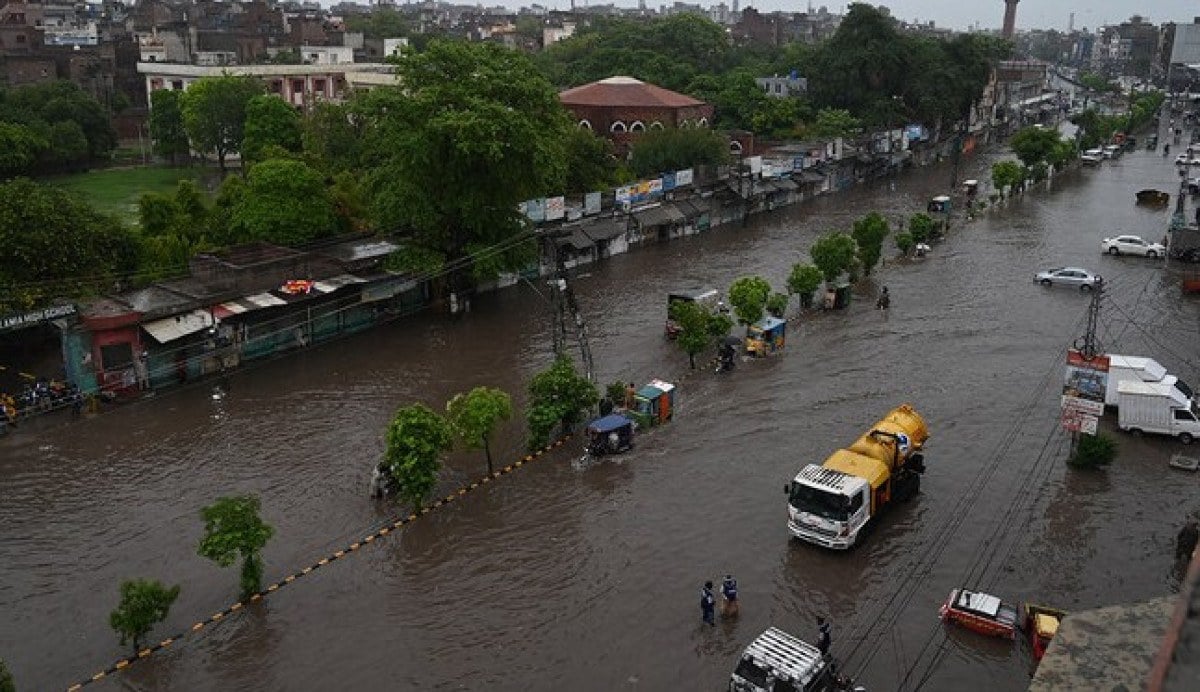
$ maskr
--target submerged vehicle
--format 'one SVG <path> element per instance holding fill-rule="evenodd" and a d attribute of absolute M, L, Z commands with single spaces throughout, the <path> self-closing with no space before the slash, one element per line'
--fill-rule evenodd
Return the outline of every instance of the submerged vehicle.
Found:
<path fill-rule="evenodd" d="M 1170 194 L 1164 191 L 1153 189 L 1145 189 L 1138 191 L 1135 195 L 1137 204 L 1156 206 L 1165 206 L 1169 204 L 1170 198 Z"/>
<path fill-rule="evenodd" d="M 747 328 L 745 343 L 747 353 L 760 357 L 772 354 L 784 348 L 787 321 L 779 318 L 768 316 Z"/>
<path fill-rule="evenodd" d="M 920 488 L 920 476 L 925 470 L 922 450 L 929 436 L 925 421 L 909 404 L 902 404 L 888 413 L 849 447 L 835 451 L 823 464 L 805 466 L 785 488 L 788 498 L 788 530 L 796 538 L 832 549 L 847 549 L 855 545 L 867 525 L 887 507 L 916 495 Z"/>
<path fill-rule="evenodd" d="M 939 617 L 944 621 L 958 624 L 966 628 L 988 636 L 1015 639 L 1018 612 L 1016 608 L 1003 602 L 997 597 L 992 595 L 960 588 L 954 588 L 939 610 Z"/>
<path fill-rule="evenodd" d="M 693 302 L 698 303 L 713 311 L 717 310 L 720 303 L 720 295 L 716 289 L 708 288 L 697 288 L 675 291 L 668 294 L 668 315 L 665 325 L 665 333 L 668 338 L 673 339 L 677 337 L 680 331 L 680 327 L 670 316 L 671 306 L 678 302 Z"/>
<path fill-rule="evenodd" d="M 1024 607 L 1025 612 L 1024 629 L 1031 645 L 1034 661 L 1040 661 L 1054 636 L 1062 619 L 1066 617 L 1066 612 L 1061 610 L 1027 603 Z"/>
<path fill-rule="evenodd" d="M 631 449 L 633 445 L 634 429 L 634 422 L 627 417 L 617 414 L 610 414 L 589 422 L 586 431 L 586 452 L 593 456 L 602 456 L 608 454 L 617 454 Z"/>
<path fill-rule="evenodd" d="M 729 692 L 865 692 L 865 688 L 859 687 L 836 673 L 833 661 L 823 655 L 817 647 L 774 627 L 770 627 L 752 641 L 742 653 L 728 685 Z"/>

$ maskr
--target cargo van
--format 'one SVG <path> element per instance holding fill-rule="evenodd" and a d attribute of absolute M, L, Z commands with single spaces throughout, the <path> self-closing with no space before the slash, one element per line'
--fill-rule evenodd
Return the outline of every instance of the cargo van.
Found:
<path fill-rule="evenodd" d="M 1152 433 L 1175 436 L 1184 444 L 1189 444 L 1200 435 L 1200 418 L 1195 403 L 1174 385 L 1160 383 L 1128 381 L 1118 383 L 1118 427 L 1122 430 L 1133 434 Z"/>
<path fill-rule="evenodd" d="M 817 647 L 777 628 L 770 627 L 751 642 L 743 652 L 728 685 L 728 692 L 865 692 L 864 688 L 836 673 L 832 659 L 823 655 Z"/>
<path fill-rule="evenodd" d="M 1188 399 L 1192 399 L 1194 394 L 1188 385 L 1166 371 L 1165 367 L 1152 358 L 1109 354 L 1109 367 L 1105 401 L 1106 406 L 1118 406 L 1118 384 L 1123 381 L 1135 381 L 1160 383 L 1174 386 Z"/>

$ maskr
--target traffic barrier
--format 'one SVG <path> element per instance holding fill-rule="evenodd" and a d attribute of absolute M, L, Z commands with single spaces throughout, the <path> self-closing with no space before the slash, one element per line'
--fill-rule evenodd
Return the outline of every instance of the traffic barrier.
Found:
<path fill-rule="evenodd" d="M 151 646 L 139 650 L 136 654 L 117 660 L 111 665 L 88 678 L 77 681 L 66 688 L 68 692 L 74 692 L 127 668 L 134 663 L 171 646 L 188 635 L 199 632 L 235 613 L 250 603 L 256 602 L 286 586 L 337 560 L 347 556 L 414 521 L 434 510 L 465 496 L 470 492 L 495 479 L 519 469 L 526 464 L 563 445 L 573 435 L 567 434 L 526 456 L 467 485 L 463 486 L 434 502 L 386 524 L 364 537 L 300 570 L 288 575 L 253 594 L 247 599 L 236 602 L 204 619 L 193 623 L 189 629 L 172 635 Z"/>

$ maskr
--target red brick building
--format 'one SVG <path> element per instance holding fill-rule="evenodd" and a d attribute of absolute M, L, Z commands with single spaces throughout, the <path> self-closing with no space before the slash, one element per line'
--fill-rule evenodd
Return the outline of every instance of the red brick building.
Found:
<path fill-rule="evenodd" d="M 648 130 L 671 128 L 709 127 L 713 116 L 713 106 L 688 96 L 625 76 L 616 76 L 560 92 L 560 101 L 572 114 L 578 127 L 588 129 L 613 141 L 618 153 L 624 153 L 631 139 Z"/>

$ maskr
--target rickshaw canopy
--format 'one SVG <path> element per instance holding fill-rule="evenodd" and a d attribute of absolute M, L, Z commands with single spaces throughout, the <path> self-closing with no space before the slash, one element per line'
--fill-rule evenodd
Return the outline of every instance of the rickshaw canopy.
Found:
<path fill-rule="evenodd" d="M 624 416 L 616 414 L 611 414 L 592 421 L 588 427 L 588 432 L 598 433 L 602 434 L 619 430 L 632 426 L 632 421 Z"/>

